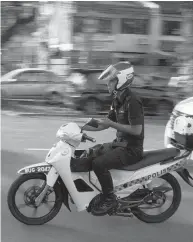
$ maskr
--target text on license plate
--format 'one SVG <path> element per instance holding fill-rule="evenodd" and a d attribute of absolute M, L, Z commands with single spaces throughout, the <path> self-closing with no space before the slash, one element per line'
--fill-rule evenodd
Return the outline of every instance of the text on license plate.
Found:
<path fill-rule="evenodd" d="M 28 168 L 25 169 L 25 173 L 48 173 L 50 171 L 51 167 L 50 165 L 46 166 L 40 166 Z"/>

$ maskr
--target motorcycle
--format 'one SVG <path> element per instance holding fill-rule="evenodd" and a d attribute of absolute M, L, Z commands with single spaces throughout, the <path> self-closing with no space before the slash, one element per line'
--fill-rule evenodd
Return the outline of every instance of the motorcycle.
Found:
<path fill-rule="evenodd" d="M 96 140 L 84 133 L 82 127 L 73 122 L 61 126 L 56 135 L 59 140 L 49 151 L 44 162 L 24 167 L 18 171 L 19 177 L 14 181 L 9 190 L 7 200 L 9 209 L 13 216 L 19 221 L 27 225 L 42 225 L 53 219 L 57 215 L 61 208 L 62 204 L 71 212 L 70 204 L 75 204 L 78 212 L 85 211 L 92 214 L 93 208 L 99 204 L 101 195 L 101 187 L 93 171 L 72 172 L 71 167 L 71 160 L 84 156 L 88 151 L 77 149 L 79 143 L 89 141 L 96 142 Z M 191 139 L 191 146 L 186 147 L 181 144 L 175 147 L 157 150 L 148 151 L 144 151 L 143 159 L 135 164 L 116 169 L 110 171 L 113 179 L 114 186 L 114 190 L 117 200 L 117 206 L 108 213 L 109 216 L 136 217 L 140 220 L 147 223 L 160 223 L 170 218 L 177 210 L 181 201 L 181 188 L 177 178 L 170 173 L 176 171 L 183 179 L 187 183 L 193 187 L 193 178 L 185 167 L 186 164 L 191 161 L 190 158 L 193 151 L 193 143 Z M 85 125 L 95 127 L 99 126 L 96 119 L 89 119 Z M 17 193 L 22 194 L 22 204 L 17 204 Z M 179 121 L 175 123 L 175 128 L 179 130 L 179 125 L 183 125 Z M 32 210 L 29 215 L 29 207 Z M 27 185 L 24 186 L 28 182 L 32 183 Z M 53 200 L 49 201 L 51 196 Z M 27 215 L 24 213 L 28 211 Z"/>

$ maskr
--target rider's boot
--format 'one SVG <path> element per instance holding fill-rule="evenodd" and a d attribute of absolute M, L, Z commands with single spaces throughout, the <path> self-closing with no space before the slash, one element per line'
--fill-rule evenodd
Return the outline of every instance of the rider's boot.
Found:
<path fill-rule="evenodd" d="M 115 193 L 109 193 L 108 195 L 104 196 L 104 200 L 103 198 L 102 200 L 94 209 L 93 207 L 92 214 L 96 216 L 101 216 L 105 215 L 109 212 L 114 208 L 117 206 L 117 200 L 115 195 L 113 194 Z"/>

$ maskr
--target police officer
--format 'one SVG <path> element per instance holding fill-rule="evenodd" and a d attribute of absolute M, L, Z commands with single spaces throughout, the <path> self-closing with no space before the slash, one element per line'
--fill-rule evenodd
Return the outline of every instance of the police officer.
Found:
<path fill-rule="evenodd" d="M 111 143 L 103 144 L 100 148 L 99 156 L 96 157 L 92 160 L 90 169 L 94 171 L 101 185 L 102 189 L 101 200 L 96 208 L 92 212 L 95 216 L 105 215 L 116 206 L 117 202 L 116 197 L 113 192 L 113 182 L 109 170 L 112 169 L 116 169 L 141 161 L 143 153 L 144 131 L 144 115 L 142 102 L 138 96 L 130 90 L 130 86 L 134 78 L 134 70 L 132 66 L 129 62 L 120 62 L 114 65 L 110 65 L 107 69 L 103 71 L 99 78 L 107 84 L 109 92 L 113 97 L 112 106 L 107 118 L 105 119 L 98 120 L 98 129 L 90 126 L 85 126 L 83 130 L 92 131 L 100 131 L 110 127 L 116 129 L 117 131 L 116 139 Z"/>

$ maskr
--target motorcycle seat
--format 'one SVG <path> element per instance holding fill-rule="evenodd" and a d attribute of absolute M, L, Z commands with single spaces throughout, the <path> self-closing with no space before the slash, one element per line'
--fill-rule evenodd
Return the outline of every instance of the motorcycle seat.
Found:
<path fill-rule="evenodd" d="M 125 166 L 118 169 L 119 170 L 135 171 L 145 167 L 153 165 L 160 162 L 166 162 L 170 160 L 179 154 L 180 152 L 178 149 L 174 148 L 165 148 L 167 149 L 163 149 L 148 151 L 144 151 L 142 161 L 141 159 L 138 163 L 131 165 Z"/>

